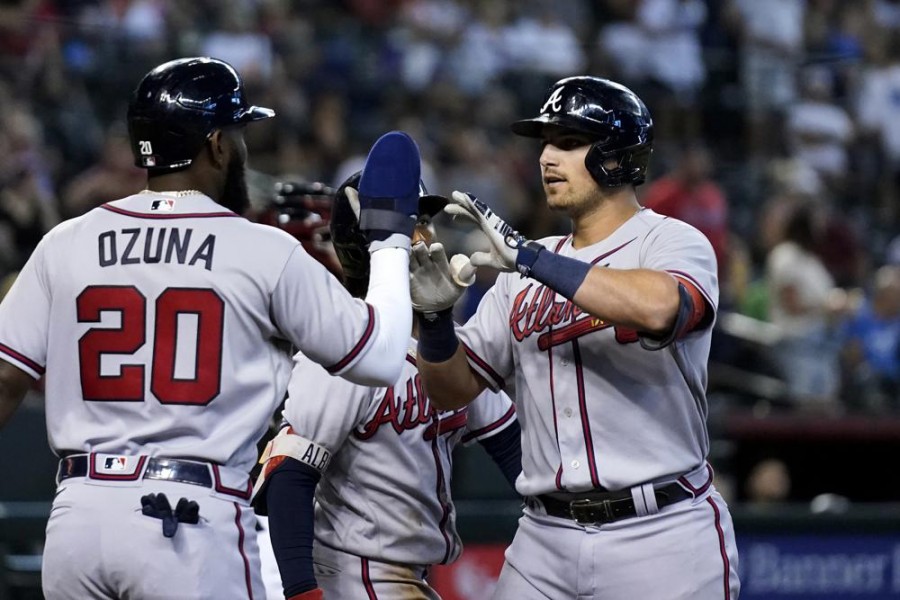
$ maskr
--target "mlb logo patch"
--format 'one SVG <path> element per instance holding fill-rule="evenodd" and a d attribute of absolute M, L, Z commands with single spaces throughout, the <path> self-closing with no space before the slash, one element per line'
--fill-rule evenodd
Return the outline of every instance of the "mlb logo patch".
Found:
<path fill-rule="evenodd" d="M 172 212 L 175 207 L 175 199 L 166 199 L 154 200 L 151 204 L 150 210 L 154 212 Z"/>
<path fill-rule="evenodd" d="M 107 470 L 118 471 L 124 471 L 126 467 L 126 457 L 122 456 L 111 456 L 105 458 L 104 468 Z"/>
<path fill-rule="evenodd" d="M 156 166 L 156 162 L 154 157 L 150 156 L 144 156 L 146 157 L 142 157 L 142 165 L 145 167 L 152 167 Z"/>

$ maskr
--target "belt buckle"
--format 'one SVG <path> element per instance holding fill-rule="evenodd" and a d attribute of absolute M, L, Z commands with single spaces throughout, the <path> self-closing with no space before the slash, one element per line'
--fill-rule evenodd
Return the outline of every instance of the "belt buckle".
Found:
<path fill-rule="evenodd" d="M 612 521 L 614 516 L 610 500 L 606 499 L 602 500 L 587 498 L 572 500 L 569 505 L 569 513 L 574 521 L 582 525 L 587 525 L 607 523 Z"/>

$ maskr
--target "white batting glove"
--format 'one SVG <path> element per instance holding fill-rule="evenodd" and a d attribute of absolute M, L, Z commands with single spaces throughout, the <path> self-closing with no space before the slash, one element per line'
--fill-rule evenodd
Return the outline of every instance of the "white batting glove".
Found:
<path fill-rule="evenodd" d="M 461 296 L 467 287 L 475 282 L 475 269 L 467 257 L 461 254 L 455 255 L 448 261 L 443 245 L 435 242 L 428 246 L 422 241 L 412 247 L 410 259 L 410 293 L 414 310 L 421 312 L 438 312 L 452 307 Z"/>
<path fill-rule="evenodd" d="M 459 216 L 470 220 L 479 226 L 486 235 L 491 245 L 491 252 L 474 252 L 470 258 L 471 264 L 477 267 L 486 266 L 503 271 L 517 271 L 516 260 L 520 246 L 528 241 L 492 211 L 486 204 L 470 194 L 458 191 L 454 191 L 444 211 L 455 217 Z"/>

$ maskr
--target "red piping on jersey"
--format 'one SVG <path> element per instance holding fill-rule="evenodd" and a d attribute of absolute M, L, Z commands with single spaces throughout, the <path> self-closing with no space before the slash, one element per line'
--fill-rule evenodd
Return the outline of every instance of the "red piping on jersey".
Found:
<path fill-rule="evenodd" d="M 561 478 L 563 470 L 562 463 L 562 453 L 559 445 L 559 441 L 557 417 L 555 398 L 553 366 L 552 347 L 547 349 L 549 369 L 550 394 L 554 428 L 554 433 L 558 452 L 560 456 L 560 464 L 556 476 L 555 482 L 557 490 L 562 490 Z M 552 331 L 552 324 L 549 330 Z"/>
<path fill-rule="evenodd" d="M 678 270 L 666 270 L 666 272 L 678 277 L 686 279 L 690 282 L 702 293 L 704 297 L 711 307 L 713 307 L 713 303 L 710 295 L 696 279 L 691 275 L 685 272 Z"/>
<path fill-rule="evenodd" d="M 722 558 L 724 570 L 723 578 L 724 596 L 725 600 L 730 600 L 730 562 L 727 553 L 725 541 L 724 532 L 721 526 L 720 512 L 714 501 L 710 496 L 705 499 L 713 509 L 715 518 L 715 526 L 717 533 L 721 558 Z"/>
<path fill-rule="evenodd" d="M 250 481 L 248 481 L 246 489 L 242 490 L 235 488 L 231 488 L 223 484 L 220 475 L 219 465 L 211 464 L 214 478 L 215 491 L 218 493 L 234 496 L 247 501 L 251 496 L 253 487 Z"/>
<path fill-rule="evenodd" d="M 368 600 L 378 600 L 373 586 L 371 580 L 369 572 L 369 563 L 367 558 L 361 558 L 361 571 L 362 581 L 368 597 Z"/>
<path fill-rule="evenodd" d="M 451 549 L 451 542 L 445 528 L 449 519 L 450 511 L 449 505 L 442 500 L 444 488 L 444 479 L 443 470 L 440 457 L 440 450 L 438 446 L 438 438 L 432 439 L 432 451 L 435 463 L 437 478 L 435 491 L 438 502 L 442 510 L 442 516 L 439 523 L 439 527 L 445 542 L 445 552 L 440 564 L 445 564 L 449 557 Z"/>
<path fill-rule="evenodd" d="M 579 345 L 576 339 L 572 341 L 573 347 L 580 416 L 582 424 L 584 439 L 586 447 L 586 455 L 592 484 L 596 489 L 601 487 L 598 475 L 593 443 L 586 403 L 585 387 L 583 371 L 583 364 Z"/>
<path fill-rule="evenodd" d="M 465 344 L 462 343 L 464 350 L 469 361 L 475 363 L 476 366 L 484 372 L 484 374 L 491 378 L 496 386 L 501 389 L 504 387 L 505 383 L 504 379 L 495 371 L 480 357 Z"/>
<path fill-rule="evenodd" d="M 375 324 L 375 313 L 374 309 L 371 305 L 366 304 L 368 312 L 368 322 L 365 330 L 360 340 L 345 357 L 335 364 L 326 368 L 329 374 L 335 374 L 357 357 L 370 340 Z"/>
<path fill-rule="evenodd" d="M 9 347 L 3 344 L 0 344 L 0 352 L 1 352 L 22 363 L 41 375 L 45 374 L 45 368 L 35 361 L 30 359 Z"/>
<path fill-rule="evenodd" d="M 699 488 L 694 487 L 686 477 L 684 476 L 679 477 L 677 481 L 684 487 L 693 494 L 694 497 L 696 498 L 705 493 L 712 484 L 713 480 L 713 470 L 710 464 L 706 463 L 708 478 L 706 482 Z"/>
<path fill-rule="evenodd" d="M 230 211 L 210 213 L 193 213 L 171 214 L 150 214 L 128 210 L 112 206 L 108 204 L 102 204 L 101 208 L 120 214 L 127 216 L 144 219 L 174 219 L 197 218 L 239 217 L 239 215 Z"/>
<path fill-rule="evenodd" d="M 234 502 L 233 504 L 236 511 L 235 521 L 238 531 L 238 550 L 244 563 L 244 574 L 247 593 L 249 600 L 253 600 L 252 580 L 251 578 L 249 561 L 244 548 L 244 543 L 245 533 L 241 521 L 241 509 L 238 503 Z"/>
<path fill-rule="evenodd" d="M 96 480 L 115 481 L 134 481 L 140 479 L 143 474 L 143 468 L 147 459 L 147 455 L 142 455 L 138 461 L 135 471 L 132 473 L 119 475 L 115 474 L 98 473 L 95 468 L 95 460 L 96 452 L 89 453 L 89 477 Z"/>
<path fill-rule="evenodd" d="M 514 404 L 512 405 L 504 415 L 494 422 L 482 428 L 468 432 L 462 437 L 461 441 L 464 443 L 483 436 L 494 431 L 508 422 L 512 419 L 516 412 Z"/>

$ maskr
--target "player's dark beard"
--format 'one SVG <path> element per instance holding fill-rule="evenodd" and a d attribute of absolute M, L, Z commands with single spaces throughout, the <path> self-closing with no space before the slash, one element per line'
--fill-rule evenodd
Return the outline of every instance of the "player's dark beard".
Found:
<path fill-rule="evenodd" d="M 229 162 L 226 174 L 225 185 L 222 196 L 221 205 L 238 214 L 243 214 L 249 206 L 249 194 L 245 174 L 245 167 L 239 155 L 234 154 Z"/>

